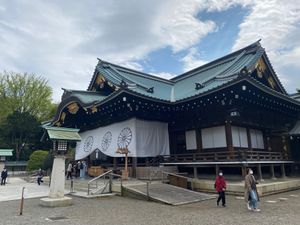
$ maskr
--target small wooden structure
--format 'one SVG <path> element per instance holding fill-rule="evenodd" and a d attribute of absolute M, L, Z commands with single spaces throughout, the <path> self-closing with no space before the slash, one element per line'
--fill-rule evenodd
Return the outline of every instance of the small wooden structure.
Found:
<path fill-rule="evenodd" d="M 125 164 L 124 173 L 122 170 L 122 177 L 126 179 L 128 178 L 128 155 L 130 152 L 127 147 L 123 148 L 118 148 L 116 152 L 117 153 L 126 155 L 125 156 Z"/>
<path fill-rule="evenodd" d="M 0 171 L 2 171 L 4 169 L 5 165 L 6 157 L 9 157 L 13 155 L 13 149 L 0 149 Z"/>

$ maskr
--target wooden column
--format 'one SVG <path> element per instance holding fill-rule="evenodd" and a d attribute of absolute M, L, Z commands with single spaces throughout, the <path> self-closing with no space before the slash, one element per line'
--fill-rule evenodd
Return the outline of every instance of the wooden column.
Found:
<path fill-rule="evenodd" d="M 232 133 L 231 126 L 231 122 L 229 121 L 225 121 L 225 128 L 226 136 L 227 148 L 230 153 L 233 153 L 234 149 L 233 146 Z"/>
<path fill-rule="evenodd" d="M 274 170 L 274 166 L 272 163 L 270 166 L 270 171 L 271 179 L 276 179 Z"/>
<path fill-rule="evenodd" d="M 195 166 L 193 167 L 194 171 L 194 178 L 198 179 L 196 178 L 198 178 L 198 174 L 197 167 Z"/>
<path fill-rule="evenodd" d="M 247 136 L 248 146 L 248 150 L 252 151 L 252 145 L 251 138 L 250 129 L 249 128 L 245 129 L 247 130 Z"/>
<path fill-rule="evenodd" d="M 135 179 L 136 178 L 136 174 L 137 164 L 137 157 L 132 157 L 132 175 Z"/>
<path fill-rule="evenodd" d="M 116 170 L 117 170 L 117 157 L 114 157 L 113 160 L 113 169 Z"/>
<path fill-rule="evenodd" d="M 215 172 L 217 178 L 219 171 L 219 165 L 216 164 L 215 167 Z"/>
<path fill-rule="evenodd" d="M 281 176 L 282 178 L 286 178 L 285 167 L 285 165 L 283 164 L 281 164 Z"/>
<path fill-rule="evenodd" d="M 258 173 L 258 177 L 260 181 L 263 181 L 262 171 L 261 164 L 258 164 L 257 169 Z"/>
<path fill-rule="evenodd" d="M 200 128 L 196 130 L 196 137 L 197 147 L 197 151 L 200 152 L 202 151 L 202 140 L 201 133 L 201 129 Z"/>

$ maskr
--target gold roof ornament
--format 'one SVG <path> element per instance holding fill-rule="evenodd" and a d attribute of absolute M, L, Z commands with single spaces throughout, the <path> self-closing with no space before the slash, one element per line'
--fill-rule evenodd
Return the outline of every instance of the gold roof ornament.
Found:
<path fill-rule="evenodd" d="M 67 107 L 69 112 L 72 114 L 76 114 L 78 112 L 79 108 L 78 104 L 77 103 L 73 103 L 71 104 Z"/>
<path fill-rule="evenodd" d="M 257 74 L 259 78 L 262 78 L 265 72 L 266 68 L 266 66 L 262 58 L 262 56 L 258 61 L 255 67 L 257 70 Z"/>
<path fill-rule="evenodd" d="M 274 90 L 276 86 L 276 84 L 273 78 L 271 76 L 269 77 L 268 78 L 268 82 L 271 86 Z"/>
<path fill-rule="evenodd" d="M 98 110 L 96 106 L 93 106 L 91 109 L 93 114 L 94 113 L 98 111 Z"/>
<path fill-rule="evenodd" d="M 98 85 L 99 85 L 100 88 L 103 88 L 104 87 L 105 79 L 103 75 L 98 75 L 95 83 Z"/>
<path fill-rule="evenodd" d="M 63 111 L 60 118 L 60 121 L 62 121 L 62 124 L 64 122 L 66 115 L 65 111 L 64 113 Z"/>

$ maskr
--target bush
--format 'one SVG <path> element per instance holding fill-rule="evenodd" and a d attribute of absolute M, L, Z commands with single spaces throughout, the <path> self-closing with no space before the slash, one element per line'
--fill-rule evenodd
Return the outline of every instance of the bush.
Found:
<path fill-rule="evenodd" d="M 36 150 L 38 151 L 35 151 L 30 155 L 27 167 L 27 171 L 39 170 L 37 169 L 41 168 L 44 169 L 44 163 L 46 158 L 48 154 L 48 151 L 40 150 Z"/>

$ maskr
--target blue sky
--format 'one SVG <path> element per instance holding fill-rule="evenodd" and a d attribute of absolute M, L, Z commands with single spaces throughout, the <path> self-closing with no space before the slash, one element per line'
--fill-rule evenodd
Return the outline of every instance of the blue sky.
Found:
<path fill-rule="evenodd" d="M 47 78 L 54 92 L 53 100 L 58 102 L 62 93 L 61 88 L 85 90 L 88 85 L 99 58 L 118 64 L 166 78 L 170 78 L 197 67 L 261 39 L 261 43 L 267 53 L 278 76 L 289 93 L 295 92 L 296 88 L 300 88 L 300 37 L 300 0 L 184 0 L 151 0 L 94 0 L 84 1 L 58 0 L 32 1 L 18 0 L 0 0 L 0 71 L 12 71 L 33 73 Z"/>

